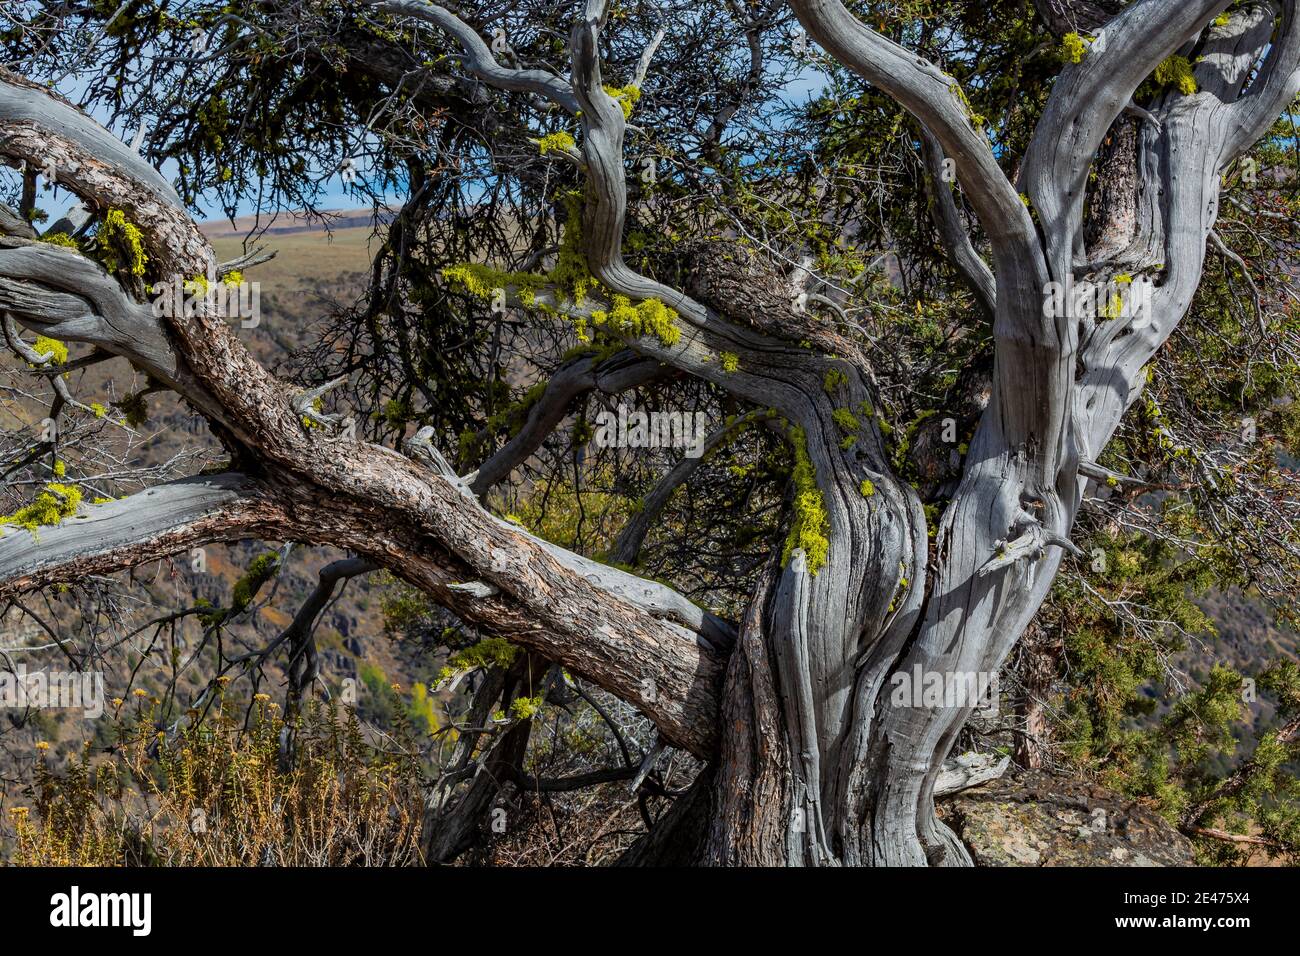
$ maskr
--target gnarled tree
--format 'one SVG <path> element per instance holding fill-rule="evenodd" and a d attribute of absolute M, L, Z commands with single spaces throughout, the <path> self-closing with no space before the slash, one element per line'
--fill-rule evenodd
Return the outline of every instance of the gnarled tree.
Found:
<path fill-rule="evenodd" d="M 161 484 L 114 502 L 79 506 L 49 527 L 0 535 L 0 597 L 143 563 L 203 543 L 256 537 L 337 546 L 364 560 L 337 575 L 385 567 L 469 624 L 527 648 L 530 668 L 556 664 L 638 708 L 668 744 L 698 756 L 707 769 L 633 856 L 644 860 L 690 837 L 690 859 L 719 864 L 962 865 L 969 854 L 934 814 L 938 777 L 976 702 L 897 706 L 890 692 L 895 674 L 997 674 L 1050 593 L 1088 489 L 1125 482 L 1100 461 L 1147 382 L 1148 368 L 1191 309 L 1213 243 L 1226 172 L 1267 134 L 1300 90 L 1300 26 L 1293 1 L 1157 0 L 1040 3 L 1034 42 L 1066 49 L 1055 75 L 1024 82 L 1038 94 L 991 119 L 972 104 L 1003 95 L 986 77 L 977 92 L 917 50 L 940 42 L 926 30 L 827 0 L 726 5 L 729 28 L 716 43 L 742 51 L 741 68 L 705 97 L 704 118 L 663 120 L 677 75 L 655 57 L 692 58 L 687 8 L 632 22 L 609 0 L 514 10 L 507 30 L 425 0 L 330 3 L 237 3 L 197 21 L 256 71 L 320 69 L 313 56 L 343 60 L 382 154 L 404 169 L 407 193 L 354 324 L 340 377 L 358 403 L 385 378 L 348 351 L 385 321 L 404 330 L 390 362 L 410 362 L 415 311 L 483 308 L 555 322 L 582 347 L 521 409 L 513 437 L 463 475 L 450 462 L 448 417 L 363 437 L 316 407 L 325 383 L 289 387 L 255 360 L 208 300 L 190 314 L 159 315 L 148 287 L 227 274 L 173 186 L 148 161 L 63 97 L 8 71 L 0 77 L 0 156 L 57 177 L 101 222 L 124 221 L 139 247 L 135 262 L 91 257 L 16 223 L 0 241 L 0 303 L 11 344 L 38 366 L 23 334 L 82 344 L 125 360 L 200 413 L 230 455 L 230 471 Z M 650 520 L 643 511 L 604 564 L 558 546 L 494 514 L 483 497 L 539 450 L 581 397 L 661 383 L 701 383 L 709 400 L 744 416 L 706 440 L 706 454 L 727 444 L 729 431 L 759 426 L 789 448 L 788 511 L 734 623 L 633 569 Z M 941 449 L 920 475 L 911 452 L 933 438 L 923 418 L 894 435 L 886 416 L 899 387 L 887 340 L 862 328 L 861 312 L 883 282 L 856 284 L 863 266 L 836 273 L 837 249 L 905 244 L 901 229 L 873 231 L 854 204 L 837 198 L 853 162 L 802 170 L 726 144 L 725 129 L 759 95 L 775 33 L 794 14 L 795 50 L 811 38 L 835 82 L 868 85 L 844 110 L 893 104 L 897 154 L 918 156 L 913 175 L 953 269 L 974 297 L 952 357 L 967 363 L 947 414 L 970 440 Z M 494 144 L 492 177 L 518 176 L 526 202 L 490 208 L 501 220 L 482 242 L 437 241 L 423 284 L 445 296 L 415 295 L 404 247 L 438 231 L 440 176 L 454 179 L 457 136 Z M 666 255 L 641 255 L 628 234 L 671 220 L 684 199 L 731 210 Z M 157 158 L 183 158 L 186 198 L 205 188 L 199 139 L 174 112 L 147 146 Z M 167 84 L 168 58 L 145 47 L 181 30 L 167 14 L 128 4 L 127 26 L 146 37 L 127 55 L 151 62 L 150 81 Z M 1052 308 L 1062 289 L 1150 284 L 1150 295 L 1123 309 Z M 269 121 L 258 116 L 268 178 L 292 179 L 296 167 L 274 148 Z M 694 137 L 654 191 L 655 156 L 676 133 Z M 695 469 L 684 461 L 646 501 L 651 517 Z M 519 735 L 503 737 L 492 759 L 518 767 Z M 409 397 L 429 388 L 428 368 L 405 368 Z M 480 224 L 475 208 L 447 209 L 449 221 Z M 804 222 L 802 232 L 783 228 L 755 207 Z M 465 842 L 454 828 L 442 832 L 446 857 Z M 328 91 L 302 82 L 285 103 Z M 329 134 L 298 130 L 307 151 Z M 306 50 L 314 30 L 334 44 Z M 797 133 L 778 124 L 764 144 Z M 481 790 L 459 806 L 484 807 Z"/>

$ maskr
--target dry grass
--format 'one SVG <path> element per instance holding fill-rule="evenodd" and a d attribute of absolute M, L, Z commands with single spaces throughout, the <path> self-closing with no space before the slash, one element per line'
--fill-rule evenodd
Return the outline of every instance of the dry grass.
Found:
<path fill-rule="evenodd" d="M 94 759 L 88 747 L 64 769 L 55 770 L 42 752 L 32 787 L 33 803 L 8 810 L 3 841 L 8 863 L 31 866 L 225 866 L 284 865 L 288 866 L 417 865 L 423 798 L 418 760 L 400 742 L 387 751 L 366 744 L 355 716 L 314 702 L 287 727 L 276 706 L 260 694 L 253 704 L 250 725 L 244 730 L 244 712 L 218 700 L 214 713 L 171 736 L 155 730 L 157 702 L 142 696 L 118 706 L 120 743 L 108 758 Z M 295 759 L 285 761 L 280 740 L 291 730 Z"/>

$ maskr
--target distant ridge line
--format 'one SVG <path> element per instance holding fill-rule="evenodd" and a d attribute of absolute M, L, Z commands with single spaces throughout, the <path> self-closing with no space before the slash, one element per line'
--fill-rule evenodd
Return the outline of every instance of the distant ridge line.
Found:
<path fill-rule="evenodd" d="M 229 219 L 212 219 L 199 224 L 200 231 L 210 238 L 241 238 L 255 230 L 267 237 L 309 233 L 324 233 L 326 229 L 337 230 L 374 226 L 375 211 L 370 208 L 346 210 L 322 210 L 321 215 L 326 218 L 325 224 L 318 218 L 309 220 L 300 212 L 283 212 L 273 217 L 250 215 L 235 218 L 233 228 Z M 379 210 L 379 222 L 384 223 L 390 222 L 397 212 L 396 206 Z"/>

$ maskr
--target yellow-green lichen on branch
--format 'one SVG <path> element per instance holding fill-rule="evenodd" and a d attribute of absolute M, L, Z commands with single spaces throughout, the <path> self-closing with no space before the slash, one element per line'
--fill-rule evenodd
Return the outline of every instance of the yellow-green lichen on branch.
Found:
<path fill-rule="evenodd" d="M 611 309 L 592 311 L 591 320 L 596 327 L 607 328 L 619 334 L 640 337 L 655 336 L 664 346 L 674 346 L 680 339 L 682 330 L 676 325 L 677 313 L 658 299 L 645 299 L 634 305 L 628 297 L 616 294 L 612 298 Z"/>
<path fill-rule="evenodd" d="M 840 447 L 846 451 L 850 449 L 856 444 L 861 424 L 858 418 L 847 408 L 838 408 L 833 411 L 832 418 L 837 427 L 843 432 L 844 436 L 840 443 Z"/>
<path fill-rule="evenodd" d="M 848 408 L 838 408 L 833 411 L 832 419 L 838 427 L 847 434 L 856 434 L 859 430 L 861 426 L 857 417 Z"/>
<path fill-rule="evenodd" d="M 480 668 L 505 667 L 512 663 L 519 652 L 519 648 L 502 638 L 491 637 L 483 640 L 451 655 L 446 666 L 439 673 L 439 681 L 449 679 L 458 671 L 466 671 Z"/>
<path fill-rule="evenodd" d="M 47 336 L 42 335 L 37 337 L 33 345 L 33 350 L 39 355 L 50 358 L 55 365 L 64 365 L 69 359 L 69 348 L 64 342 Z"/>
<path fill-rule="evenodd" d="M 582 206 L 577 194 L 570 194 L 566 199 L 567 212 L 562 239 L 555 266 L 547 279 L 576 304 L 581 304 L 589 291 L 599 285 L 590 272 L 582 243 Z"/>
<path fill-rule="evenodd" d="M 144 249 L 143 234 L 137 226 L 127 220 L 123 211 L 119 209 L 110 209 L 100 227 L 96 238 L 100 251 L 100 260 L 109 272 L 123 270 L 133 276 L 140 277 L 144 275 L 148 259 Z"/>
<path fill-rule="evenodd" d="M 550 152 L 567 152 L 576 148 L 576 142 L 573 136 L 565 131 L 558 131 L 547 135 L 537 140 L 540 155 L 545 155 Z"/>
<path fill-rule="evenodd" d="M 610 301 L 610 308 L 591 312 L 589 321 L 586 317 L 574 317 L 575 332 L 581 344 L 591 343 L 590 325 L 620 334 L 638 337 L 653 336 L 666 346 L 673 346 L 680 340 L 681 330 L 677 325 L 678 313 L 657 298 L 644 299 L 634 305 L 628 297 L 603 290 L 589 269 L 581 241 L 582 209 L 577 195 L 567 197 L 568 211 L 555 267 L 547 273 L 505 272 L 481 264 L 462 263 L 446 267 L 440 272 L 444 279 L 476 298 L 490 300 L 501 290 L 513 288 L 523 306 L 534 307 L 538 291 L 551 287 L 575 305 L 581 305 L 591 291 L 601 291 Z"/>
<path fill-rule="evenodd" d="M 598 284 L 588 269 L 581 245 L 581 207 L 575 197 L 568 197 L 568 212 L 555 267 L 549 273 L 508 272 L 477 263 L 459 263 L 443 268 L 440 275 L 447 281 L 477 299 L 490 300 L 501 290 L 514 289 L 520 301 L 527 307 L 533 307 L 537 292 L 550 286 L 579 306 L 589 291 Z"/>
<path fill-rule="evenodd" d="M 1066 62 L 1074 64 L 1081 63 L 1088 50 L 1088 43 L 1076 32 L 1069 32 L 1062 38 L 1061 55 Z"/>
<path fill-rule="evenodd" d="M 80 252 L 80 245 L 67 232 L 56 232 L 54 233 L 48 233 L 39 237 L 40 242 Z"/>
<path fill-rule="evenodd" d="M 623 112 L 625 121 L 629 119 L 641 94 L 640 88 L 634 85 L 619 87 L 605 85 L 603 88 L 606 93 L 618 102 Z"/>
<path fill-rule="evenodd" d="M 807 570 L 815 576 L 828 559 L 829 549 L 828 528 L 829 522 L 822 494 L 817 485 L 815 469 L 807 449 L 806 433 L 799 426 L 791 426 L 789 431 L 794 457 L 792 480 L 794 484 L 793 522 L 783 549 L 782 562 L 787 563 L 795 550 L 800 549 L 804 552 Z"/>
<path fill-rule="evenodd" d="M 25 529 L 35 534 L 37 529 L 44 526 L 57 526 L 64 519 L 75 515 L 82 501 L 82 492 L 75 486 L 52 481 L 30 504 L 24 506 L 11 515 L 0 516 L 0 525 L 11 525 Z"/>
<path fill-rule="evenodd" d="M 260 589 L 279 569 L 279 555 L 274 552 L 266 552 L 254 559 L 233 587 L 232 594 L 232 605 L 228 617 L 244 612 L 251 603 Z"/>
<path fill-rule="evenodd" d="M 544 701 L 543 694 L 535 697 L 520 697 L 513 700 L 510 707 L 510 715 L 514 718 L 520 720 L 530 719 L 540 712 Z"/>
<path fill-rule="evenodd" d="M 966 93 L 959 83 L 953 81 L 949 89 L 961 104 L 968 119 L 975 130 L 982 132 L 987 124 L 987 117 L 975 111 L 973 106 Z"/>
<path fill-rule="evenodd" d="M 443 279 L 475 298 L 489 301 L 498 289 L 503 290 L 514 288 L 524 304 L 530 304 L 538 290 L 546 284 L 546 276 L 524 272 L 506 272 L 478 263 L 460 263 L 441 269 Z"/>
<path fill-rule="evenodd" d="M 1191 63 L 1187 58 L 1176 55 L 1172 55 L 1157 66 L 1153 74 L 1153 79 L 1160 88 L 1176 87 L 1183 95 L 1192 95 L 1198 92 L 1198 84 L 1194 76 Z"/>

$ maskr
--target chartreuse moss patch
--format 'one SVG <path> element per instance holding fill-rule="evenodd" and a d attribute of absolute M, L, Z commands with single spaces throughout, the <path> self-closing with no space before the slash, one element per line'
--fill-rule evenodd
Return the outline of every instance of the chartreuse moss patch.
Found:
<path fill-rule="evenodd" d="M 568 198 L 568 213 L 555 266 L 549 273 L 507 272 L 477 263 L 461 263 L 446 267 L 440 272 L 444 279 L 475 298 L 504 304 L 504 289 L 513 288 L 524 307 L 554 311 L 536 303 L 537 293 L 546 288 L 556 289 L 560 296 L 576 305 L 582 305 L 590 292 L 599 291 L 610 301 L 610 308 L 592 311 L 589 319 L 580 316 L 573 319 L 579 343 L 587 344 L 592 341 L 590 325 L 622 336 L 643 337 L 653 336 L 666 346 L 675 345 L 681 338 L 677 312 L 655 297 L 633 303 L 630 298 L 604 290 L 588 268 L 581 242 L 581 208 L 576 195 Z"/>
<path fill-rule="evenodd" d="M 55 482 L 46 485 L 33 501 L 7 516 L 0 516 L 0 525 L 9 525 L 25 529 L 35 534 L 40 527 L 56 526 L 64 520 L 76 514 L 82 501 L 82 491 L 73 485 Z"/>
<path fill-rule="evenodd" d="M 794 488 L 793 522 L 784 545 L 782 562 L 787 564 L 795 549 L 803 550 L 808 571 L 815 576 L 826 562 L 829 552 L 829 540 L 827 536 L 829 521 L 822 494 L 817 485 L 815 469 L 808 452 L 805 431 L 797 426 L 790 426 L 789 435 L 794 455 L 794 466 L 792 476 Z"/>

